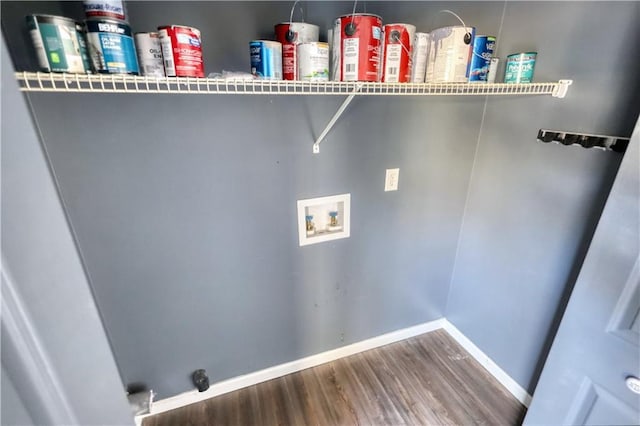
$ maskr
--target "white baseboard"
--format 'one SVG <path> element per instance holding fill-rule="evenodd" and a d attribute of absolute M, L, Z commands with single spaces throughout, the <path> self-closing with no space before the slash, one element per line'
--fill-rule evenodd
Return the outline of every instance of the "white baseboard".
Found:
<path fill-rule="evenodd" d="M 150 414 L 135 417 L 136 425 L 141 425 L 144 418 L 153 415 L 188 405 L 230 392 L 280 377 L 342 358 L 403 340 L 432 331 L 443 328 L 445 319 L 436 320 L 399 330 L 335 349 L 251 373 L 215 383 L 206 392 L 199 392 L 195 390 L 187 392 L 152 403 Z"/>
<path fill-rule="evenodd" d="M 150 414 L 135 416 L 135 424 L 141 426 L 143 418 L 188 405 L 243 388 L 270 380 L 362 352 L 413 337 L 439 329 L 444 329 L 462 346 L 510 392 L 524 405 L 528 407 L 532 397 L 505 372 L 445 318 L 436 320 L 392 332 L 332 350 L 229 379 L 213 384 L 206 392 L 199 392 L 195 390 L 187 392 L 152 403 Z"/>
<path fill-rule="evenodd" d="M 513 379 L 479 348 L 451 323 L 447 320 L 443 318 L 443 328 L 472 356 L 518 400 L 528 408 L 533 397 Z"/>

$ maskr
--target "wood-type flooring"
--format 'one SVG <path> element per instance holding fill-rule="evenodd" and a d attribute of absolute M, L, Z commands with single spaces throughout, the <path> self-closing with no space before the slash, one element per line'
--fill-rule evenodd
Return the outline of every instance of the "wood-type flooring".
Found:
<path fill-rule="evenodd" d="M 268 426 L 339 425 L 516 425 L 522 422 L 526 409 L 476 361 L 444 330 L 438 330 L 426 334 L 341 359 L 144 419 L 143 426 L 208 425 Z"/>

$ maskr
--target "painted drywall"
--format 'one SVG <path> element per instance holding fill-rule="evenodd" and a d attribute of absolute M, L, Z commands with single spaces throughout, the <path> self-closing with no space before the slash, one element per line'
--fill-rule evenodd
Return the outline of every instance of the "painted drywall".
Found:
<path fill-rule="evenodd" d="M 446 317 L 519 383 L 533 393 L 544 359 L 587 249 L 622 156 L 616 153 L 534 142 L 537 129 L 544 128 L 630 137 L 639 110 L 638 83 L 635 73 L 640 59 L 639 47 L 628 42 L 640 37 L 634 17 L 640 14 L 640 3 L 515 3 L 508 3 L 498 49 L 501 57 L 512 52 L 537 50 L 536 79 L 571 78 L 575 81 L 564 101 L 548 102 L 541 98 L 503 99 L 491 98 L 488 103 L 472 176 Z"/>
<path fill-rule="evenodd" d="M 33 106 L 90 279 L 124 382 L 145 382 L 163 398 L 192 388 L 190 372 L 205 367 L 213 382 L 304 357 L 443 316 L 468 184 L 484 103 L 484 98 L 356 98 L 323 144 L 319 156 L 311 153 L 312 142 L 341 103 L 343 97 L 107 95 L 30 94 Z M 169 22 L 193 25 L 202 29 L 207 72 L 248 68 L 248 40 L 270 35 L 273 24 L 288 19 L 290 3 L 146 3 L 128 2 L 131 22 L 136 32 Z M 351 193 L 351 238 L 301 248 L 297 244 L 296 200 L 344 193 Z M 428 27 L 456 23 L 451 16 L 436 14 L 443 4 L 407 4 L 366 3 L 367 11 Z M 334 17 L 351 11 L 351 3 L 304 2 L 306 20 L 326 28 Z M 466 5 L 486 31 L 498 31 L 503 4 L 471 4 Z M 39 5 L 2 3 L 3 28 Z M 400 167 L 399 192 L 383 192 L 385 169 Z M 21 52 L 14 43 L 18 63 L 28 63 Z"/>
<path fill-rule="evenodd" d="M 13 76 L 11 60 L 2 40 L 2 165 L 1 169 L 2 235 L 2 364 L 3 386 L 7 375 L 20 400 L 24 401 L 35 424 L 131 424 L 133 420 L 122 383 L 79 257 L 48 165 L 26 103 Z"/>
<path fill-rule="evenodd" d="M 28 426 L 35 424 L 32 419 L 27 410 L 23 401 L 18 394 L 8 374 L 5 369 L 3 364 L 0 377 L 0 384 L 2 391 L 0 394 L 1 399 L 0 406 L 2 409 L 0 413 L 0 424 L 7 426 L 17 425 Z"/>

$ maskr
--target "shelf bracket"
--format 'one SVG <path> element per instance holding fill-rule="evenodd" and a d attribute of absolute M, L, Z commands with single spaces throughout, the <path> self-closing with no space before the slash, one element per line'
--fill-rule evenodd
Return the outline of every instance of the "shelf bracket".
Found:
<path fill-rule="evenodd" d="M 316 154 L 320 152 L 320 144 L 324 139 L 328 133 L 332 128 L 351 102 L 358 92 L 362 89 L 363 85 L 362 83 L 359 83 L 353 91 L 349 95 L 344 101 L 327 125 L 323 131 L 317 139 L 313 145 L 313 153 Z"/>
<path fill-rule="evenodd" d="M 573 80 L 559 80 L 559 84 L 553 92 L 551 96 L 559 98 L 564 98 L 568 90 L 568 88 L 573 82 Z"/>

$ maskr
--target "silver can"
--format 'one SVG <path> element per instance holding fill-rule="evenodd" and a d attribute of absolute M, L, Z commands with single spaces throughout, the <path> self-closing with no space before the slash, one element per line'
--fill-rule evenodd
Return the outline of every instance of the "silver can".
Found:
<path fill-rule="evenodd" d="M 134 36 L 136 49 L 141 75 L 145 76 L 160 77 L 165 77 L 165 72 L 159 34 L 156 32 L 148 32 L 146 33 L 136 33 Z"/>
<path fill-rule="evenodd" d="M 298 67 L 298 71 L 297 75 L 299 80 L 315 81 L 329 81 L 329 44 L 324 42 L 308 42 L 298 44 L 297 49 Z"/>
<path fill-rule="evenodd" d="M 425 81 L 427 65 L 430 34 L 429 33 L 417 32 L 414 38 L 412 61 L 411 82 L 416 83 L 424 83 Z"/>

